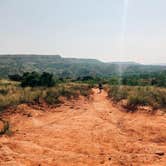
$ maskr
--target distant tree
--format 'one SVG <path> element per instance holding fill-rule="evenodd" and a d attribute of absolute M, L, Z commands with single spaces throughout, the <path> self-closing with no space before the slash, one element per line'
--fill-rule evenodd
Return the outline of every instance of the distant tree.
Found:
<path fill-rule="evenodd" d="M 151 81 L 151 85 L 157 85 L 158 82 L 157 82 L 156 78 L 153 78 Z"/>
<path fill-rule="evenodd" d="M 79 79 L 82 81 L 94 80 L 95 79 L 91 76 L 84 76 Z"/>
<path fill-rule="evenodd" d="M 31 72 L 33 73 L 26 72 L 28 73 L 24 73 L 22 77 L 21 86 L 24 87 L 28 86 L 33 87 L 39 86 L 40 80 L 40 75 L 36 72 Z"/>
<path fill-rule="evenodd" d="M 41 74 L 43 75 L 40 76 L 40 83 L 38 83 L 42 86 L 46 86 L 50 87 L 54 85 L 55 83 L 55 81 L 53 77 L 53 76 L 54 75 L 49 73 L 45 72 Z"/>
<path fill-rule="evenodd" d="M 22 80 L 22 76 L 18 75 L 20 74 L 15 74 L 13 75 L 8 75 L 8 78 L 13 81 L 21 81 Z"/>
<path fill-rule="evenodd" d="M 120 83 L 120 79 L 121 78 L 113 77 L 109 80 L 109 84 L 114 85 L 118 85 Z"/>
<path fill-rule="evenodd" d="M 22 87 L 31 86 L 29 87 L 44 86 L 49 87 L 54 86 L 55 82 L 54 77 L 53 79 L 53 74 L 52 74 L 45 72 L 41 74 L 40 74 L 36 72 L 31 72 L 33 73 L 26 72 L 28 73 L 24 73 L 22 77 L 21 84 Z"/>

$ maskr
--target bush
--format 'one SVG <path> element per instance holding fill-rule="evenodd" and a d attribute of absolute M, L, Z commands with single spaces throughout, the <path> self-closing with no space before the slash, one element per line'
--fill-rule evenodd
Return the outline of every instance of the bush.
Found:
<path fill-rule="evenodd" d="M 42 97 L 42 91 L 40 89 L 24 88 L 13 87 L 15 86 L 11 87 L 9 87 L 6 89 L 8 92 L 8 93 L 4 95 L 0 94 L 0 110 L 2 110 L 6 108 L 6 107 L 13 106 L 23 103 L 33 103 L 33 102 L 38 100 L 41 95 Z"/>
<path fill-rule="evenodd" d="M 108 92 L 108 97 L 112 98 L 113 100 L 118 102 L 119 101 L 125 99 L 127 99 L 129 91 L 129 89 L 128 88 L 124 86 L 125 87 L 121 86 L 111 86 Z"/>
<path fill-rule="evenodd" d="M 40 74 L 36 72 L 31 72 L 33 73 L 24 73 L 22 77 L 21 84 L 22 87 L 26 87 L 28 86 L 33 87 L 42 86 L 47 87 L 51 87 L 55 85 L 55 81 L 52 74 L 48 73 L 45 72 L 40 75 Z"/>
<path fill-rule="evenodd" d="M 22 76 L 18 75 L 20 74 L 15 74 L 13 75 L 8 75 L 9 79 L 13 81 L 21 81 L 22 80 Z"/>
<path fill-rule="evenodd" d="M 24 73 L 22 77 L 21 84 L 22 87 L 28 87 L 26 86 L 35 87 L 40 85 L 40 75 L 38 73 L 34 72 L 30 73 Z"/>
<path fill-rule="evenodd" d="M 60 100 L 60 96 L 62 96 L 68 99 L 76 99 L 81 95 L 88 97 L 91 93 L 91 88 L 86 84 L 73 84 L 69 83 L 71 84 L 60 84 L 53 87 L 26 87 L 24 88 L 20 87 L 16 84 L 5 86 L 7 85 L 2 85 L 0 86 L 0 90 L 2 90 L 0 94 L 0 110 L 4 110 L 6 108 L 11 106 L 15 106 L 19 104 L 26 103 L 34 104 L 35 103 L 40 103 L 40 101 L 44 101 L 48 103 L 49 104 L 57 104 L 61 102 Z"/>
<path fill-rule="evenodd" d="M 79 91 L 76 90 L 71 87 L 67 88 L 63 87 L 61 90 L 60 88 L 60 92 L 61 96 L 66 97 L 68 99 L 74 98 L 78 98 L 79 96 Z"/>
<path fill-rule="evenodd" d="M 48 104 L 52 104 L 51 105 L 60 103 L 59 96 L 60 98 L 60 95 L 58 91 L 54 90 L 50 91 L 47 91 L 46 93 L 46 97 L 45 95 L 44 99 Z"/>
<path fill-rule="evenodd" d="M 53 75 L 49 73 L 45 72 L 41 74 L 43 75 L 40 76 L 39 82 L 39 85 L 42 86 L 51 87 L 55 85 L 55 80 L 53 79 Z"/>
<path fill-rule="evenodd" d="M 129 95 L 128 98 L 127 106 L 133 107 L 140 106 L 144 106 L 148 104 L 146 98 L 142 97 L 144 96 L 133 95 Z"/>
<path fill-rule="evenodd" d="M 111 99 L 118 102 L 124 99 L 128 100 L 127 101 L 127 107 L 132 108 L 137 108 L 137 106 L 150 106 L 154 109 L 162 108 L 166 108 L 166 89 L 162 88 L 152 87 L 148 86 L 148 87 L 135 86 L 130 87 L 132 86 L 113 86 L 109 88 L 108 95 Z"/>
<path fill-rule="evenodd" d="M 7 89 L 0 89 L 0 94 L 5 95 L 9 92 L 8 91 Z"/>

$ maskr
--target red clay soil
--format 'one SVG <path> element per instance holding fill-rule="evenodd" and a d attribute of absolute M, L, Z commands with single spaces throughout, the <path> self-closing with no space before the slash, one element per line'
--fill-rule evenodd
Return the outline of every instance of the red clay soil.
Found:
<path fill-rule="evenodd" d="M 13 133 L 11 136 L 4 135 L 0 137 L 0 166 L 96 166 L 100 165 L 107 166 L 166 166 L 166 115 L 153 115 L 136 112 L 137 113 L 129 113 L 121 111 L 113 105 L 107 98 L 106 91 L 99 94 L 94 89 L 93 100 L 90 101 L 86 101 L 82 99 L 76 102 L 68 102 L 57 108 L 48 109 L 44 111 L 23 105 L 19 106 L 15 113 L 4 115 L 10 122 Z"/>

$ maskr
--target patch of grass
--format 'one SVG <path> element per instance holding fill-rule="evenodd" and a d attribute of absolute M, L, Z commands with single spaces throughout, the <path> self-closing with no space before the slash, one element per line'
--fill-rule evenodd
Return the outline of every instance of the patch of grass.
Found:
<path fill-rule="evenodd" d="M 60 102 L 59 98 L 60 94 L 59 94 L 58 90 L 50 90 L 48 91 L 47 91 L 45 96 L 44 97 L 44 101 L 45 99 L 46 103 L 53 105 L 54 104 L 59 104 Z"/>
<path fill-rule="evenodd" d="M 64 85 L 60 85 L 59 87 L 47 89 L 46 91 L 46 95 L 44 97 L 45 101 L 49 104 L 56 104 L 60 103 L 60 99 L 58 98 L 63 97 L 64 97 L 68 99 L 68 100 L 73 99 L 78 99 L 80 95 L 83 96 L 87 97 L 88 98 L 92 92 L 90 87 L 88 85 L 82 84 L 62 84 Z"/>
<path fill-rule="evenodd" d="M 0 94 L 5 95 L 8 93 L 8 90 L 3 88 L 4 89 L 0 89 Z"/>
<path fill-rule="evenodd" d="M 166 108 L 166 89 L 164 88 L 153 87 L 147 86 L 148 87 L 134 86 L 136 87 L 132 86 L 111 86 L 109 89 L 108 93 L 108 97 L 117 102 L 122 101 L 120 100 L 126 99 L 127 101 L 127 107 L 132 108 L 137 108 L 137 106 L 149 106 L 153 108 L 153 109 Z"/>
<path fill-rule="evenodd" d="M 119 102 L 120 100 L 127 99 L 128 95 L 130 89 L 128 87 L 124 86 L 111 86 L 108 91 L 108 97 L 112 98 L 114 101 Z"/>
<path fill-rule="evenodd" d="M 77 98 L 81 95 L 87 97 L 89 97 L 91 93 L 91 88 L 88 84 L 74 83 L 64 83 L 51 87 L 28 87 L 24 88 L 20 86 L 17 84 L 11 84 L 7 86 L 1 85 L 0 86 L 0 110 L 4 110 L 6 108 L 11 106 L 15 106 L 19 104 L 26 103 L 39 103 L 41 100 L 44 101 L 49 104 L 59 104 L 60 102 L 60 98 L 61 96 L 66 98 L 69 99 L 79 99 Z"/>

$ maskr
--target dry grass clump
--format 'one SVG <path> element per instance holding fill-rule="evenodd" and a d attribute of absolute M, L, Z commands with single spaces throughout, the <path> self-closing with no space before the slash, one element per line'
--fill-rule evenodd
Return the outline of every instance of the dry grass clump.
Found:
<path fill-rule="evenodd" d="M 92 92 L 90 87 L 88 85 L 84 84 L 73 84 L 69 83 L 71 84 L 65 84 L 59 85 L 59 86 L 55 88 L 55 87 L 48 89 L 46 91 L 45 95 L 43 97 L 45 101 L 49 104 L 57 104 L 61 102 L 60 99 L 60 97 L 64 97 L 70 100 L 71 99 L 77 99 L 80 97 L 78 96 L 83 96 L 89 98 L 89 96 L 90 96 Z"/>
<path fill-rule="evenodd" d="M 0 135 L 5 135 L 3 134 L 11 135 L 12 134 L 12 130 L 11 132 L 9 122 L 2 119 L 0 119 L 0 120 L 3 124 L 3 126 L 1 130 L 0 131 Z"/>
<path fill-rule="evenodd" d="M 149 106 L 153 108 L 153 109 L 166 108 L 166 89 L 164 88 L 152 87 L 148 86 L 146 87 L 134 86 L 136 87 L 130 86 L 111 86 L 108 92 L 108 97 L 112 98 L 114 101 L 118 102 L 125 99 L 127 100 L 127 107 L 135 109 L 139 106 Z"/>
<path fill-rule="evenodd" d="M 22 88 L 14 87 L 12 88 L 11 88 L 7 90 L 9 92 L 6 94 L 0 94 L 0 108 L 1 110 L 5 108 L 10 106 L 14 106 L 22 103 L 31 103 L 39 98 L 42 92 L 41 90 L 38 90 L 30 88 Z"/>
<path fill-rule="evenodd" d="M 114 101 L 118 102 L 124 99 L 127 99 L 129 91 L 130 91 L 130 88 L 126 86 L 111 86 L 108 91 L 108 97 L 112 98 Z"/>
<path fill-rule="evenodd" d="M 92 89 L 91 85 L 87 84 L 79 84 L 81 83 L 77 84 L 76 83 L 71 85 L 70 84 L 69 89 L 74 92 L 78 92 L 79 94 L 79 95 L 87 97 L 91 96 L 89 95 L 92 94 Z"/>
<path fill-rule="evenodd" d="M 6 108 L 6 107 L 13 106 L 23 103 L 34 103 L 39 102 L 40 98 L 49 104 L 56 104 L 60 103 L 60 98 L 61 96 L 66 98 L 69 99 L 76 99 L 81 95 L 87 97 L 89 97 L 91 93 L 91 88 L 86 84 L 74 84 L 68 83 L 70 84 L 60 84 L 56 86 L 52 87 L 34 87 L 36 88 L 29 87 L 23 88 L 21 87 L 17 84 L 8 84 L 8 86 L 0 85 L 0 110 L 2 110 Z"/>

